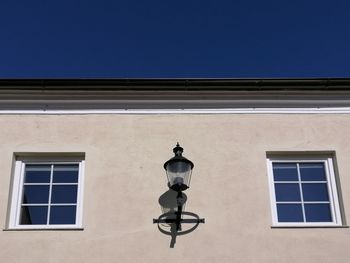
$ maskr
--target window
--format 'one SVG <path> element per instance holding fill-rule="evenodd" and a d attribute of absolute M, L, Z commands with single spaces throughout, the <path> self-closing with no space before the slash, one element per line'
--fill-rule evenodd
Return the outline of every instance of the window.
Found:
<path fill-rule="evenodd" d="M 37 158 L 29 160 L 17 160 L 15 163 L 15 172 L 13 182 L 12 201 L 9 222 L 9 228 L 22 229 L 43 228 L 77 228 L 81 227 L 82 192 L 84 161 L 70 158 L 65 158 L 50 160 L 42 158 Z"/>
<path fill-rule="evenodd" d="M 291 158 L 268 158 L 268 171 L 270 186 L 271 200 L 273 220 L 273 224 L 277 226 L 336 226 L 342 224 L 333 164 L 332 158 L 305 158 L 301 159 Z"/>

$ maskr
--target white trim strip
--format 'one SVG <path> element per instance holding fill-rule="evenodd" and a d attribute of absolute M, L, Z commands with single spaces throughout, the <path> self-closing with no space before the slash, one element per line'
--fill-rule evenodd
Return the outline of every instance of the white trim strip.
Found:
<path fill-rule="evenodd" d="M 18 216 L 17 217 L 19 207 L 18 203 L 20 199 L 20 192 L 19 188 L 21 187 L 21 178 L 23 178 L 22 173 L 24 164 L 20 161 L 16 161 L 15 164 L 13 183 L 11 191 L 12 191 L 11 203 L 9 220 L 7 226 L 10 228 L 15 228 L 17 224 L 17 220 Z"/>
<path fill-rule="evenodd" d="M 105 114 L 350 114 L 350 107 L 330 107 L 328 108 L 227 108 L 205 109 L 100 109 L 66 110 L 0 110 L 0 115 L 31 115 L 35 114 L 42 115 L 72 115 Z"/>

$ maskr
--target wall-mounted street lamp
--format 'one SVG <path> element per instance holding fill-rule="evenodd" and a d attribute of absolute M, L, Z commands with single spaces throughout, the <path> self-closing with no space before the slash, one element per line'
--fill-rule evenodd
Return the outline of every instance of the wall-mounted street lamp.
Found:
<path fill-rule="evenodd" d="M 182 231 L 181 223 L 189 223 L 196 224 L 196 227 L 200 223 L 204 223 L 204 218 L 199 218 L 196 214 L 188 212 L 183 212 L 183 206 L 186 201 L 186 197 L 182 192 L 189 188 L 191 179 L 192 171 L 194 164 L 189 160 L 182 156 L 183 149 L 178 142 L 176 146 L 173 150 L 175 156 L 164 163 L 164 168 L 166 171 L 168 182 L 168 187 L 177 193 L 176 197 L 176 201 L 177 209 L 174 209 L 174 211 L 165 213 L 158 218 L 153 220 L 153 223 L 159 223 L 176 224 L 176 231 Z M 185 219 L 181 217 L 185 214 L 195 218 Z"/>
<path fill-rule="evenodd" d="M 180 193 L 185 190 L 189 188 L 192 171 L 194 164 L 189 160 L 182 156 L 183 149 L 178 142 L 176 146 L 173 150 L 175 156 L 164 163 L 164 168 L 166 171 L 169 187 L 173 190 Z"/>

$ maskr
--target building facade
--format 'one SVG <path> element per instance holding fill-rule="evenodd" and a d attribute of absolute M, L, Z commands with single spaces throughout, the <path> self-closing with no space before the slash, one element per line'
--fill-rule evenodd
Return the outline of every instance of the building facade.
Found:
<path fill-rule="evenodd" d="M 0 257 L 2 262 L 273 262 L 348 262 L 349 255 L 350 234 L 347 221 L 350 215 L 350 144 L 348 138 L 350 131 L 350 79 L 177 79 L 121 80 L 0 80 L 0 219 L 3 229 L 0 233 Z M 172 229 L 170 224 L 152 224 L 163 212 L 161 200 L 169 191 L 163 163 L 173 156 L 172 149 L 178 141 L 184 149 L 184 155 L 194 163 L 190 189 L 185 192 L 187 196 L 185 210 L 205 218 L 205 223 L 182 235 L 167 234 Z M 184 224 L 184 230 L 192 228 Z"/>

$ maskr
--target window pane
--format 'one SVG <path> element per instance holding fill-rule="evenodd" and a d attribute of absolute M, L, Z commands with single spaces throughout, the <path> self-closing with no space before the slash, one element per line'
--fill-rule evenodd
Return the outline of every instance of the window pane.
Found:
<path fill-rule="evenodd" d="M 329 201 L 327 185 L 326 183 L 302 183 L 303 195 L 304 202 L 305 201 Z"/>
<path fill-rule="evenodd" d="M 51 203 L 76 203 L 77 199 L 77 185 L 53 185 L 52 188 L 52 192 Z"/>
<path fill-rule="evenodd" d="M 76 212 L 76 206 L 51 206 L 50 211 L 50 224 L 75 224 Z"/>
<path fill-rule="evenodd" d="M 324 164 L 322 163 L 302 163 L 299 165 L 300 169 L 301 180 L 304 181 L 326 181 L 326 177 L 325 173 Z"/>
<path fill-rule="evenodd" d="M 46 206 L 23 206 L 22 205 L 21 210 L 20 224 L 25 225 L 47 224 L 47 215 L 48 207 Z"/>
<path fill-rule="evenodd" d="M 299 184 L 295 183 L 275 183 L 275 189 L 276 197 L 276 201 L 301 201 L 300 194 Z"/>
<path fill-rule="evenodd" d="M 298 177 L 297 166 L 295 163 L 273 163 L 273 169 L 274 181 L 298 181 Z"/>
<path fill-rule="evenodd" d="M 27 164 L 25 168 L 25 178 L 24 182 L 27 183 L 48 183 L 50 182 L 51 166 L 49 165 L 37 165 Z"/>
<path fill-rule="evenodd" d="M 23 188 L 23 204 L 46 204 L 48 203 L 49 195 L 49 186 L 47 185 L 25 185 Z"/>
<path fill-rule="evenodd" d="M 332 222 L 332 218 L 329 204 L 305 204 L 305 211 L 306 221 L 309 222 Z"/>
<path fill-rule="evenodd" d="M 281 222 L 303 222 L 303 219 L 302 208 L 301 204 L 277 204 L 278 221 Z"/>
<path fill-rule="evenodd" d="M 59 165 L 54 165 L 53 174 L 53 183 L 77 183 L 78 181 L 79 165 L 77 164 L 63 164 Z"/>

